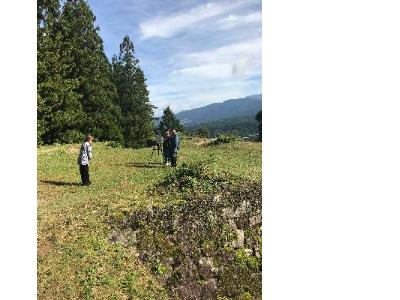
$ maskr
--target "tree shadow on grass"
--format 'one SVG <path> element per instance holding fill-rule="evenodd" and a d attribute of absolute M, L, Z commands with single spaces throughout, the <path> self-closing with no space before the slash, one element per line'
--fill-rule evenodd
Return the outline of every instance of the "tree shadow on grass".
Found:
<path fill-rule="evenodd" d="M 53 181 L 51 180 L 40 180 L 40 182 L 47 184 L 49 184 L 59 186 L 78 186 L 82 185 L 80 183 L 72 182 Z"/>
<path fill-rule="evenodd" d="M 165 166 L 161 163 L 155 162 L 148 162 L 146 163 L 129 163 L 125 165 L 137 168 L 161 168 Z"/>

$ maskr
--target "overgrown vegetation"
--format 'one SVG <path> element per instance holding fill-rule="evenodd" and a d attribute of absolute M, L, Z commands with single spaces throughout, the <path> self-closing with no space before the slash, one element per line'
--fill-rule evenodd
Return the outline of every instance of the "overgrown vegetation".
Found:
<path fill-rule="evenodd" d="M 210 192 L 190 200 L 190 192 L 185 193 L 177 189 L 169 189 L 168 185 L 159 187 L 157 193 L 150 193 L 151 189 L 166 178 L 178 182 L 190 171 L 183 171 L 178 177 L 172 168 L 166 168 L 161 165 L 161 157 L 151 156 L 151 148 L 141 149 L 112 148 L 105 143 L 93 143 L 93 158 L 90 169 L 92 187 L 83 187 L 79 185 L 79 172 L 76 162 L 80 144 L 42 146 L 38 148 L 38 298 L 55 300 L 60 299 L 170 299 L 171 292 L 165 278 L 171 270 L 166 262 L 160 261 L 155 264 L 142 260 L 141 249 L 135 246 L 133 235 L 126 234 L 122 228 L 129 225 L 135 212 L 142 212 L 145 216 L 150 208 L 155 212 L 169 211 L 174 206 L 183 210 L 185 206 L 205 201 L 210 208 L 213 204 L 209 200 L 217 196 Z M 227 174 L 227 178 L 233 178 L 234 183 L 261 181 L 261 147 L 260 143 L 241 142 L 224 144 L 214 147 L 203 147 L 201 139 L 194 138 L 190 140 L 183 139 L 177 165 L 184 169 L 183 164 L 190 168 L 207 160 L 205 170 L 193 174 Z M 242 262 L 250 266 L 250 270 L 257 269 L 252 258 L 241 254 L 251 248 L 245 239 L 256 240 L 244 231 L 245 240 L 243 250 L 227 245 L 227 257 L 238 262 L 230 272 L 239 272 Z M 227 284 L 218 282 L 230 282 L 229 275 L 216 283 L 220 294 L 225 292 L 220 289 Z M 173 210 L 174 215 L 179 216 L 179 210 Z M 207 265 L 208 261 L 203 259 L 201 264 Z M 253 300 L 256 294 L 249 290 Z M 211 244 L 209 249 L 214 249 L 215 244 Z M 196 208 L 192 207 L 194 217 Z M 196 265 L 200 262 L 192 260 Z M 158 226 L 154 223 L 149 226 Z M 249 294 L 243 293 L 243 297 Z M 198 208 L 199 213 L 203 210 Z"/>
<path fill-rule="evenodd" d="M 233 178 L 228 178 L 228 173 L 224 171 L 218 172 L 213 172 L 208 165 L 212 160 L 202 161 L 194 163 L 183 163 L 163 178 L 160 182 L 155 185 L 157 191 L 166 194 L 175 194 L 176 192 L 189 195 L 209 193 L 210 192 L 220 190 L 224 188 L 233 182 Z"/>
<path fill-rule="evenodd" d="M 180 193 L 184 201 L 178 204 L 172 203 L 162 207 L 151 207 L 150 209 L 134 211 L 124 226 L 127 236 L 133 237 L 131 241 L 138 249 L 140 260 L 146 263 L 153 272 L 167 287 L 170 295 L 182 299 L 215 299 L 219 297 L 237 298 L 247 294 L 250 299 L 261 297 L 261 182 L 242 181 L 235 184 L 227 179 L 207 172 L 201 163 L 182 166 L 166 176 L 157 186 L 173 186 L 167 191 L 173 194 Z"/>
<path fill-rule="evenodd" d="M 219 145 L 223 144 L 227 144 L 232 143 L 238 141 L 238 137 L 234 135 L 220 134 L 219 134 L 216 139 L 211 141 L 208 145 L 211 146 Z"/>
<path fill-rule="evenodd" d="M 195 134 L 196 136 L 206 138 L 210 136 L 210 133 L 208 127 L 206 125 L 202 125 L 202 126 L 198 128 L 195 130 Z"/>

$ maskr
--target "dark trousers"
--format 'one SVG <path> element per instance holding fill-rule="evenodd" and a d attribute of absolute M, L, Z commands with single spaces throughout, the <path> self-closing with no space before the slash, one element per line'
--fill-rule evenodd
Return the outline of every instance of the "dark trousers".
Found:
<path fill-rule="evenodd" d="M 171 158 L 170 155 L 170 151 L 167 149 L 163 149 L 163 153 L 164 163 L 170 162 Z"/>
<path fill-rule="evenodd" d="M 171 165 L 174 167 L 176 167 L 177 163 L 177 152 L 175 152 L 173 153 L 172 154 L 170 158 L 171 160 Z"/>
<path fill-rule="evenodd" d="M 83 184 L 88 184 L 90 183 L 89 176 L 89 166 L 87 165 L 80 165 L 80 171 L 81 179 Z"/>

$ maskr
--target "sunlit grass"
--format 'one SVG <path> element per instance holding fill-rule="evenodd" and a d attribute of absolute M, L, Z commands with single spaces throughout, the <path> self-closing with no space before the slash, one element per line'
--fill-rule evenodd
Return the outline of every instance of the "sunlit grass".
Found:
<path fill-rule="evenodd" d="M 135 250 L 117 243 L 110 242 L 109 238 L 113 231 L 114 222 L 124 221 L 135 208 L 160 204 L 166 199 L 148 193 L 148 189 L 172 170 L 160 165 L 161 157 L 151 156 L 151 149 L 139 149 L 141 150 L 110 148 L 104 143 L 94 143 L 93 148 L 94 157 L 89 168 L 92 186 L 84 187 L 80 186 L 79 172 L 76 160 L 80 144 L 68 145 L 45 146 L 38 148 L 38 299 L 167 299 L 166 291 L 145 266 L 138 260 Z M 261 175 L 261 143 L 240 142 L 216 146 L 205 146 L 200 139 L 183 140 L 177 163 L 206 161 L 214 171 L 227 171 L 231 174 L 244 179 L 259 179 Z"/>

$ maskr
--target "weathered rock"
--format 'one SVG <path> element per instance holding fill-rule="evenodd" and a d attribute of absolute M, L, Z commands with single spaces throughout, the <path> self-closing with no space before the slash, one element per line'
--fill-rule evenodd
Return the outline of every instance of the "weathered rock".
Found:
<path fill-rule="evenodd" d="M 208 279 L 212 277 L 212 276 L 215 271 L 215 269 L 213 265 L 212 259 L 208 257 L 203 257 L 199 259 L 198 266 L 198 271 L 202 279 Z"/>
<path fill-rule="evenodd" d="M 199 277 L 198 276 L 198 271 L 196 266 L 193 262 L 191 258 L 187 257 L 186 257 L 181 265 L 177 270 L 180 274 L 181 275 L 181 279 L 185 280 L 195 278 Z"/>
<path fill-rule="evenodd" d="M 221 217 L 226 219 L 230 219 L 234 218 L 235 213 L 233 209 L 231 208 L 223 208 L 222 211 Z"/>
<path fill-rule="evenodd" d="M 231 242 L 231 246 L 234 248 L 242 248 L 244 245 L 244 231 L 241 229 L 237 229 L 236 232 L 236 236 L 237 236 L 236 240 L 235 240 Z"/>
<path fill-rule="evenodd" d="M 245 248 L 244 250 L 247 256 L 248 256 L 252 255 L 253 251 L 252 249 Z"/>
<path fill-rule="evenodd" d="M 176 278 L 172 284 L 176 287 L 173 289 L 177 296 L 181 299 L 196 300 L 201 299 L 201 286 L 197 283 L 197 279 L 199 276 L 198 271 L 196 266 L 190 258 L 186 257 L 180 266 L 176 269 L 175 274 L 175 278 Z"/>
<path fill-rule="evenodd" d="M 178 286 L 175 290 L 174 288 L 174 294 L 176 294 L 177 295 L 179 299 L 192 300 L 201 300 L 202 290 L 196 282 L 190 281 L 186 283 L 186 284 Z"/>
<path fill-rule="evenodd" d="M 242 224 L 243 223 L 247 223 L 247 220 L 246 215 L 250 214 L 249 213 L 250 208 L 249 203 L 248 201 L 243 201 L 240 206 L 235 211 L 233 216 L 236 220 L 241 221 L 238 223 Z M 244 225 L 240 226 L 242 227 L 246 226 Z"/>
<path fill-rule="evenodd" d="M 220 202 L 221 198 L 221 195 L 219 194 L 217 195 L 215 195 L 213 199 L 215 202 Z"/>
<path fill-rule="evenodd" d="M 261 294 L 261 214 L 261 185 L 257 183 L 248 183 L 238 186 L 230 187 L 217 195 L 210 194 L 186 199 L 182 203 L 133 212 L 131 219 L 127 223 L 135 234 L 135 238 L 131 239 L 139 254 L 139 259 L 147 263 L 156 274 L 169 291 L 172 298 L 185 299 L 214 299 L 218 296 L 236 298 L 246 291 L 257 297 Z"/>
<path fill-rule="evenodd" d="M 237 227 L 233 219 L 229 219 L 227 222 L 227 226 L 228 224 L 229 226 L 232 231 L 232 232 L 236 232 L 237 228 Z"/>
<path fill-rule="evenodd" d="M 140 251 L 139 254 L 139 259 L 144 262 L 147 262 L 149 258 L 149 253 L 148 255 L 147 251 Z"/>
<path fill-rule="evenodd" d="M 257 225 L 261 224 L 261 214 L 257 214 L 259 215 L 256 215 L 252 217 L 249 218 L 249 223 L 250 227 L 253 227 Z"/>
<path fill-rule="evenodd" d="M 209 280 L 204 284 L 203 285 L 201 289 L 201 299 L 204 300 L 212 300 L 217 298 L 217 287 L 216 280 L 213 278 Z"/>

